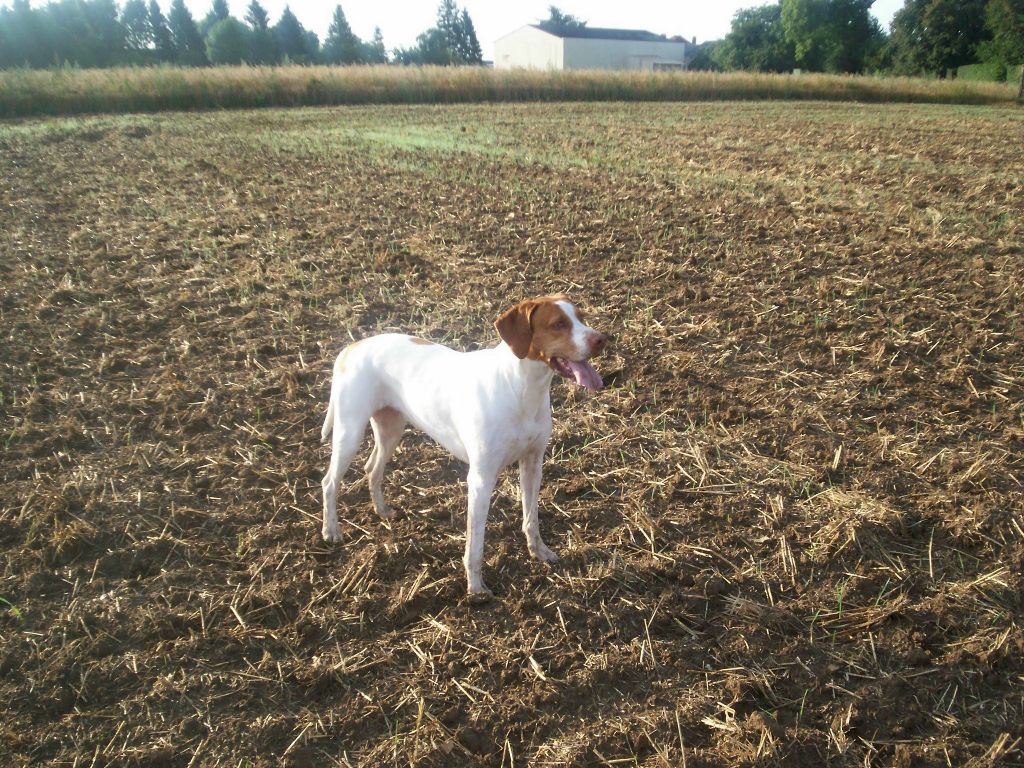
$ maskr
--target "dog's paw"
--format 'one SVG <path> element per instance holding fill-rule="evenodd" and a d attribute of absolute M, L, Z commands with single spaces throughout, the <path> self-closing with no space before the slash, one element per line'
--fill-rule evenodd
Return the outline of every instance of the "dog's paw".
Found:
<path fill-rule="evenodd" d="M 494 597 L 494 593 L 492 591 L 484 582 L 481 581 L 475 584 L 469 584 L 468 593 L 471 598 L 482 601 L 490 599 Z"/>
<path fill-rule="evenodd" d="M 535 559 L 541 562 L 550 563 L 556 563 L 559 559 L 558 555 L 544 544 L 542 542 L 536 550 L 531 553 Z"/>
<path fill-rule="evenodd" d="M 343 540 L 338 526 L 331 529 L 326 528 L 322 530 L 322 536 L 325 542 L 332 543 L 337 543 Z"/>
<path fill-rule="evenodd" d="M 384 507 L 376 508 L 376 512 L 382 520 L 390 520 L 395 517 L 395 513 L 394 509 L 389 506 L 385 505 Z"/>

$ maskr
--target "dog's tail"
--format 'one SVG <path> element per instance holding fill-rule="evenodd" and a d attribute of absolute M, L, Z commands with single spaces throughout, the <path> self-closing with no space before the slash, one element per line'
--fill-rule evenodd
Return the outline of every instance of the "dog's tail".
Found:
<path fill-rule="evenodd" d="M 321 442 L 326 443 L 333 429 L 334 413 L 334 393 L 333 390 L 329 401 L 325 419 L 321 432 Z"/>
<path fill-rule="evenodd" d="M 332 371 L 331 391 L 329 397 L 327 410 L 324 422 L 321 431 L 321 441 L 326 443 L 333 430 L 336 405 L 341 395 L 341 360 L 345 353 L 344 350 L 335 362 Z"/>

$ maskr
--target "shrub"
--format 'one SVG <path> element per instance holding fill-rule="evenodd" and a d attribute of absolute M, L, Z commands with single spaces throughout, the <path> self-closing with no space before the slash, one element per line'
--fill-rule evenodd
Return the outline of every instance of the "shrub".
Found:
<path fill-rule="evenodd" d="M 977 81 L 1000 82 L 1006 80 L 1007 69 L 1002 63 L 996 62 L 984 62 L 960 66 L 957 68 L 956 73 L 957 79 L 969 81 Z"/>
<path fill-rule="evenodd" d="M 215 23 L 210 29 L 206 40 L 207 56 L 212 64 L 239 64 L 250 58 L 250 34 L 248 28 L 232 16 Z"/>

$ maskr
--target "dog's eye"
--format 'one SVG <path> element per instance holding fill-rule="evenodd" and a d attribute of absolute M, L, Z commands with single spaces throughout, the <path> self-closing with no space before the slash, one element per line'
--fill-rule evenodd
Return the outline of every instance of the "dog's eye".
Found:
<path fill-rule="evenodd" d="M 559 320 L 554 323 L 552 327 L 556 330 L 564 330 L 568 327 L 568 323 L 564 320 Z"/>

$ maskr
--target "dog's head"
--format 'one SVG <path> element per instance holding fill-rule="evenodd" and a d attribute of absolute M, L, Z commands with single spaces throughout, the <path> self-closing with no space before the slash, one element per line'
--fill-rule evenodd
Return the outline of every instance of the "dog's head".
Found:
<path fill-rule="evenodd" d="M 523 301 L 503 312 L 494 324 L 499 335 L 518 358 L 537 360 L 547 364 L 555 373 L 590 390 L 599 389 L 603 384 L 600 376 L 588 360 L 604 351 L 608 344 L 608 337 L 585 324 L 582 314 L 566 295 L 558 294 Z"/>

